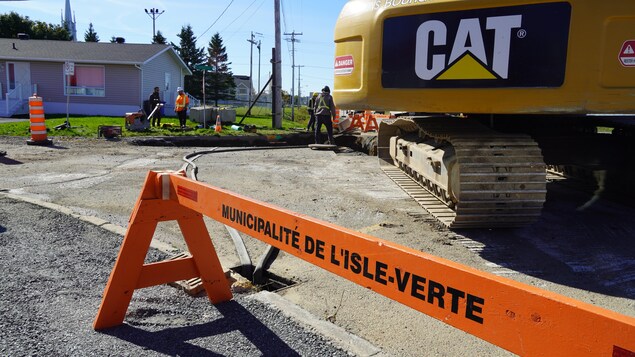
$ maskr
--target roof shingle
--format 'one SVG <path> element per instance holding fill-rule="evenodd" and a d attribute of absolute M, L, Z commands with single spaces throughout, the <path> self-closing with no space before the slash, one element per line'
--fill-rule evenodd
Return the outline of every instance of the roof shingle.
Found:
<path fill-rule="evenodd" d="M 0 59 L 7 60 L 45 61 L 66 62 L 124 64 L 142 64 L 163 52 L 171 49 L 170 45 L 152 44 L 121 44 L 117 43 L 57 41 L 51 40 L 25 40 L 5 38 L 0 38 Z"/>

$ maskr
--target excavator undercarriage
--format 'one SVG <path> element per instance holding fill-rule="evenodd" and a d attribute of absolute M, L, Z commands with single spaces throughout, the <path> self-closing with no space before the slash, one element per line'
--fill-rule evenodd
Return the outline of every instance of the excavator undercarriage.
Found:
<path fill-rule="evenodd" d="M 529 136 L 496 132 L 476 122 L 457 117 L 438 116 L 434 117 L 409 117 L 383 121 L 379 130 L 378 151 L 383 171 L 441 222 L 451 228 L 494 227 L 514 227 L 527 225 L 539 217 L 546 195 L 546 171 L 540 148 Z"/>

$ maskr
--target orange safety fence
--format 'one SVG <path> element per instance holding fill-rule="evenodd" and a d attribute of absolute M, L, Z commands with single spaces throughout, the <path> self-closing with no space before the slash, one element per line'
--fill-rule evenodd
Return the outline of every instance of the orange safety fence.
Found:
<path fill-rule="evenodd" d="M 101 305 L 93 325 L 97 330 L 122 324 L 135 289 L 200 277 L 208 297 L 214 303 L 229 301 L 233 296 L 203 220 L 204 215 L 322 268 L 464 331 L 519 355 L 613 356 L 632 355 L 635 350 L 635 318 L 627 316 L 567 297 L 485 272 L 422 252 L 249 198 L 184 177 L 183 173 L 150 171 L 137 201 L 116 262 L 106 287 Z M 171 220 L 178 222 L 192 257 L 147 264 L 144 260 L 158 222 Z"/>

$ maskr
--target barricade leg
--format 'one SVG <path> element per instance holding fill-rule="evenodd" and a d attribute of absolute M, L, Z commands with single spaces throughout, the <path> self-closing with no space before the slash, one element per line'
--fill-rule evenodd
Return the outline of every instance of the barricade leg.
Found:
<path fill-rule="evenodd" d="M 192 255 L 204 288 L 210 300 L 214 303 L 222 302 L 230 300 L 232 296 L 228 281 L 225 276 L 219 259 L 215 250 L 201 214 L 196 213 L 196 217 L 189 219 L 179 219 L 178 223 L 183 234 L 189 251 Z"/>
<path fill-rule="evenodd" d="M 355 128 L 363 129 L 362 117 L 358 114 L 354 114 L 353 117 L 351 124 L 349 127 L 350 130 L 352 130 Z"/>
<path fill-rule="evenodd" d="M 175 281 L 200 277 L 209 298 L 214 304 L 230 300 L 232 296 L 231 290 L 211 241 L 201 214 L 182 206 L 178 202 L 152 197 L 157 190 L 155 186 L 157 174 L 153 172 L 148 175 L 142 194 L 135 207 L 117 259 L 105 289 L 103 299 L 93 326 L 95 330 L 116 326 L 122 323 L 135 289 L 153 286 Z M 193 256 L 189 258 L 170 260 L 149 264 L 143 264 L 158 222 L 176 220 L 181 228 L 187 245 Z"/>
<path fill-rule="evenodd" d="M 366 132 L 373 130 L 376 131 L 378 128 L 378 126 L 375 118 L 374 115 L 370 114 L 367 118 L 366 120 L 366 124 L 363 131 Z"/>

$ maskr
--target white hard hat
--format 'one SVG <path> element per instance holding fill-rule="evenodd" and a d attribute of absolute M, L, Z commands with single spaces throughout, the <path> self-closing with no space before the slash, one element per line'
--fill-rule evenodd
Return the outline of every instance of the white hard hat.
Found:
<path fill-rule="evenodd" d="M 183 91 L 183 88 L 181 87 L 177 87 L 177 92 Z"/>

